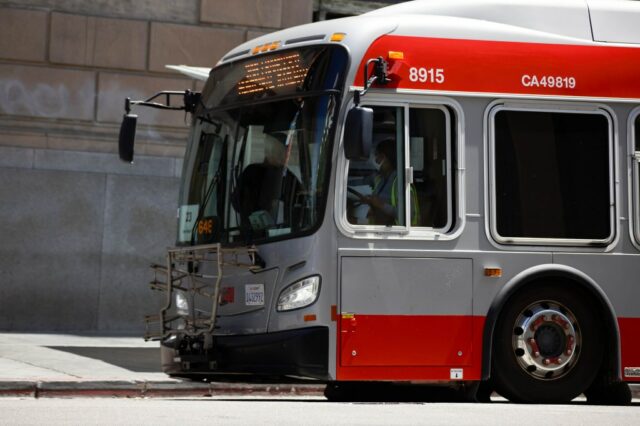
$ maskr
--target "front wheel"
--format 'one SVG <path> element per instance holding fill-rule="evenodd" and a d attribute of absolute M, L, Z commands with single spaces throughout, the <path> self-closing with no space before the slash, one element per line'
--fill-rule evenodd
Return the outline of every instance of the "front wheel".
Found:
<path fill-rule="evenodd" d="M 603 355 L 602 327 L 593 305 L 582 291 L 569 289 L 549 284 L 529 287 L 513 296 L 506 304 L 496 326 L 492 367 L 496 389 L 501 395 L 514 402 L 535 403 L 559 403 L 568 402 L 586 390 L 594 379 L 601 366 Z"/>

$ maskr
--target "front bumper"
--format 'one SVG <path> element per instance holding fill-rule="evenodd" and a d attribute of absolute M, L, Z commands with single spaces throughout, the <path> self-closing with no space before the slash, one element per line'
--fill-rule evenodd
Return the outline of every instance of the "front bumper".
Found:
<path fill-rule="evenodd" d="M 161 358 L 163 371 L 169 375 L 182 376 L 197 376 L 235 374 L 243 374 L 277 376 L 298 376 L 325 380 L 329 380 L 328 369 L 328 341 L 329 332 L 327 327 L 314 327 L 301 329 L 253 335 L 213 336 L 213 349 L 204 350 L 204 337 L 195 338 L 183 336 L 167 339 L 161 343 Z"/>

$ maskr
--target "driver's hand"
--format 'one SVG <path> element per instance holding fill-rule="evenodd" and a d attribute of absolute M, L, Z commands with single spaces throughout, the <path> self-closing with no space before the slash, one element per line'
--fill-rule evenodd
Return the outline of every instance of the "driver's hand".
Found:
<path fill-rule="evenodd" d="M 375 208 L 382 208 L 384 204 L 381 199 L 377 196 L 367 196 L 363 197 L 363 202 Z"/>

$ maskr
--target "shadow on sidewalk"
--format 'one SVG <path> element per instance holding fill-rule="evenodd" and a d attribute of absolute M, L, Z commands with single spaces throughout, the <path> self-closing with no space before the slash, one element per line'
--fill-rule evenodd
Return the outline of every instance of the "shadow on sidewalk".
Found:
<path fill-rule="evenodd" d="M 134 372 L 149 373 L 161 372 L 160 365 L 160 351 L 156 348 L 107 347 L 47 346 L 47 348 L 65 352 L 102 361 Z"/>

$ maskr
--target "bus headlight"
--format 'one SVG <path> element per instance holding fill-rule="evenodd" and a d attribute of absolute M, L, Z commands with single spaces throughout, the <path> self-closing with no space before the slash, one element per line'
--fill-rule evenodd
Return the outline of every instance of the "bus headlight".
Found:
<path fill-rule="evenodd" d="M 178 315 L 185 316 L 189 316 L 189 304 L 186 295 L 180 291 L 175 291 L 175 301 L 176 311 Z"/>
<path fill-rule="evenodd" d="M 313 276 L 304 279 L 293 284 L 284 289 L 280 294 L 277 305 L 277 311 L 287 311 L 309 306 L 317 300 L 320 289 L 320 276 Z"/>

